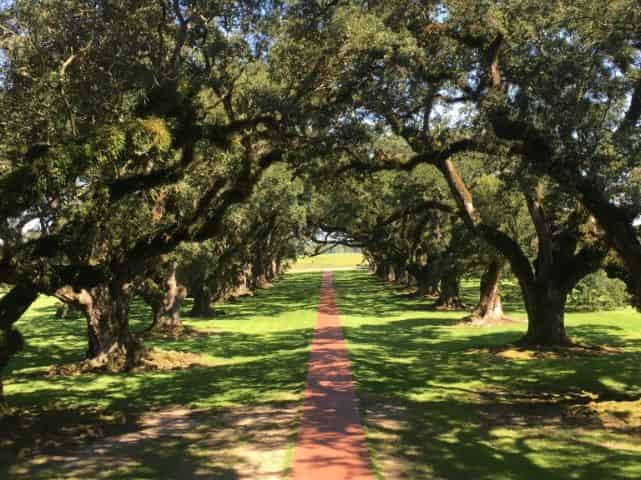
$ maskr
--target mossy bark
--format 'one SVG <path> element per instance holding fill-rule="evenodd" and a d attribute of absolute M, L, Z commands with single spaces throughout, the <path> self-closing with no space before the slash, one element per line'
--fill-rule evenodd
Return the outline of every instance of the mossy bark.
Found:
<path fill-rule="evenodd" d="M 87 322 L 88 341 L 87 358 L 96 367 L 105 366 L 112 370 L 128 369 L 139 363 L 145 352 L 142 342 L 132 334 L 129 328 L 129 307 L 131 296 L 127 286 L 119 282 L 113 282 L 100 284 L 88 290 L 83 289 L 77 292 L 68 287 L 59 290 L 56 295 L 61 300 L 71 302 L 83 313 Z"/>
<path fill-rule="evenodd" d="M 181 309 L 187 294 L 186 288 L 178 284 L 176 276 L 176 271 L 177 267 L 175 262 L 171 262 L 167 265 L 165 277 L 160 281 L 159 288 L 158 298 L 152 307 L 153 315 L 151 330 L 171 330 L 176 329 L 182 326 Z"/>

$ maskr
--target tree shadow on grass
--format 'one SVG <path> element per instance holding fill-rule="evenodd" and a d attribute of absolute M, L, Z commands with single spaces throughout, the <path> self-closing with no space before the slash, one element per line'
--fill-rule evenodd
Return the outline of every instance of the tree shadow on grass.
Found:
<path fill-rule="evenodd" d="M 572 415 L 573 409 L 591 402 L 634 399 L 641 397 L 641 340 L 626 338 L 626 331 L 617 325 L 587 323 L 569 326 L 569 334 L 585 343 L 596 344 L 624 345 L 625 349 L 602 354 L 536 358 L 528 360 L 507 359 L 493 354 L 491 347 L 512 343 L 522 335 L 519 327 L 502 327 L 491 330 L 451 328 L 450 319 L 427 313 L 420 317 L 391 291 L 362 275 L 350 273 L 335 276 L 339 309 L 342 314 L 354 316 L 357 322 L 344 328 L 350 349 L 350 358 L 370 441 L 385 474 L 399 468 L 402 473 L 392 478 L 505 479 L 542 478 L 550 479 L 583 478 L 631 479 L 641 477 L 641 465 L 637 463 L 641 444 L 640 431 L 607 427 L 596 418 L 578 419 Z M 609 441 L 598 441 L 600 435 Z"/>
<path fill-rule="evenodd" d="M 55 317 L 56 305 L 53 299 L 41 296 L 17 324 L 18 328 L 25 338 L 25 348 L 12 358 L 2 374 L 9 377 L 13 371 L 17 371 L 27 368 L 41 367 L 54 364 L 68 363 L 82 359 L 87 346 L 86 333 L 86 321 L 80 316 L 75 314 L 68 318 L 60 319 Z"/>
<path fill-rule="evenodd" d="M 404 397 L 409 392 L 423 388 L 432 383 L 437 384 L 479 382 L 491 389 L 528 393 L 539 391 L 554 392 L 566 392 L 570 389 L 582 389 L 603 396 L 612 388 L 604 386 L 603 379 L 607 379 L 611 384 L 618 384 L 623 393 L 641 392 L 641 374 L 637 368 L 641 358 L 641 340 L 623 340 L 616 334 L 622 332 L 618 327 L 587 324 L 571 328 L 572 335 L 594 344 L 625 344 L 625 349 L 591 355 L 573 355 L 520 361 L 494 356 L 490 348 L 511 343 L 519 338 L 520 334 L 514 331 L 498 331 L 490 333 L 468 331 L 464 334 L 450 335 L 449 320 L 437 318 L 415 318 L 344 328 L 346 337 L 353 346 L 351 355 L 360 385 L 379 394 Z M 361 367 L 365 374 L 359 377 L 358 372 Z"/>
<path fill-rule="evenodd" d="M 475 404 L 450 398 L 442 401 L 420 402 L 406 401 L 402 404 L 378 404 L 365 406 L 370 443 L 378 453 L 379 463 L 390 463 L 389 457 L 394 457 L 395 466 L 402 471 L 398 478 L 463 480 L 468 478 L 483 479 L 541 479 L 564 480 L 570 478 L 586 478 L 631 479 L 638 478 L 638 453 L 631 449 L 615 448 L 593 434 L 582 435 L 573 433 L 573 426 L 566 424 L 560 414 L 548 411 L 542 414 L 522 412 L 518 415 L 498 417 L 488 414 L 484 405 Z M 506 409 L 514 409 L 511 404 Z"/>
<path fill-rule="evenodd" d="M 150 346 L 210 355 L 216 364 L 209 366 L 198 366 L 181 370 L 128 373 L 87 373 L 77 376 L 36 376 L 26 369 L 37 367 L 46 368 L 52 364 L 76 361 L 83 358 L 86 344 L 84 319 L 75 317 L 63 320 L 54 318 L 55 306 L 50 299 L 38 304 L 20 326 L 29 342 L 27 348 L 12 359 L 6 392 L 10 404 L 30 414 L 64 416 L 63 412 L 85 412 L 93 410 L 130 413 L 187 406 L 212 409 L 223 405 L 250 406 L 264 405 L 279 400 L 293 401 L 300 398 L 303 391 L 320 283 L 320 274 L 298 274 L 287 277 L 271 288 L 228 305 L 219 306 L 227 313 L 222 317 L 227 327 L 210 329 L 218 319 L 204 319 L 209 334 L 180 339 L 154 339 L 147 342 Z M 162 473 L 172 462 L 159 458 L 188 458 L 191 466 L 200 462 L 185 450 L 189 445 L 165 443 L 149 444 L 146 455 L 150 458 L 149 462 L 159 466 L 157 471 L 148 472 L 139 466 L 132 467 L 139 478 L 163 478 Z M 149 308 L 137 299 L 131 307 L 132 330 L 142 331 L 149 324 Z M 222 467 L 218 470 L 209 469 L 204 476 L 195 471 L 187 470 L 173 478 L 237 478 L 234 467 Z M 7 468 L 17 467 L 15 458 L 2 464 Z M 24 442 L 30 442 L 29 431 L 24 431 Z M 198 325 L 198 320 L 188 319 L 188 323 Z M 264 326 L 255 326 L 258 320 L 265 321 Z M 243 478 L 262 478 L 250 475 Z"/>
<path fill-rule="evenodd" d="M 412 336 L 412 327 L 402 322 L 393 324 L 390 329 L 367 326 L 346 334 L 350 342 L 359 346 L 351 352 L 352 363 L 367 424 L 378 435 L 372 435 L 376 450 L 381 449 L 409 464 L 409 478 L 442 478 L 453 479 L 476 478 L 539 478 L 564 479 L 580 473 L 576 478 L 635 478 L 634 474 L 624 473 L 635 457 L 633 452 L 588 441 L 595 435 L 574 435 L 571 430 L 577 426 L 567 421 L 566 415 L 570 408 L 595 400 L 602 401 L 641 395 L 637 365 L 641 358 L 639 352 L 586 358 L 514 362 L 469 352 L 472 347 L 502 343 L 507 339 L 504 334 L 479 335 L 475 338 L 427 344 L 412 338 L 430 339 L 424 332 Z M 532 460 L 532 454 L 555 457 L 560 449 L 575 459 L 566 467 L 562 461 L 552 467 Z M 386 424 L 377 421 L 376 416 L 389 420 L 389 412 L 401 412 L 393 438 L 380 435 Z M 602 378 L 612 379 L 619 384 L 632 387 L 626 392 L 621 392 L 602 382 Z M 580 423 L 578 428 L 607 433 L 601 424 Z M 628 432 L 623 440 L 639 446 L 641 438 Z M 368 342 L 373 346 L 364 348 L 363 342 Z M 429 471 L 421 471 L 422 466 L 429 466 Z M 406 331 L 401 335 L 396 334 L 397 329 Z M 586 458 L 599 459 L 590 463 Z"/>
<path fill-rule="evenodd" d="M 86 349 L 86 322 L 78 312 L 65 319 L 55 318 L 56 301 L 42 296 L 17 325 L 26 338 L 26 348 L 12 358 L 5 372 L 6 376 L 27 368 L 41 367 L 83 360 Z M 216 309 L 225 311 L 220 320 L 251 321 L 257 317 L 268 318 L 294 311 L 316 310 L 320 281 L 320 274 L 297 274 L 289 275 L 269 289 L 259 290 L 253 297 L 246 297 L 229 305 L 219 305 Z M 149 341 L 148 345 L 205 353 L 225 357 L 236 355 L 268 355 L 277 350 L 290 348 L 290 341 L 308 343 L 311 338 L 311 330 L 294 333 L 284 333 L 278 338 L 269 335 L 255 339 L 249 334 L 220 332 L 217 340 L 204 337 L 188 341 Z M 143 333 L 151 322 L 150 308 L 140 299 L 133 299 L 130 308 L 130 325 L 133 332 Z M 217 321 L 217 317 L 203 319 L 187 318 L 187 322 L 197 326 L 199 321 L 206 322 Z M 182 315 L 187 315 L 185 308 Z"/>
<path fill-rule="evenodd" d="M 89 373 L 78 376 L 67 376 L 43 377 L 34 390 L 34 376 L 17 372 L 8 381 L 8 398 L 12 405 L 27 408 L 34 406 L 67 405 L 91 405 L 96 403 L 117 408 L 191 404 L 210 405 L 220 401 L 245 403 L 260 402 L 263 398 L 300 392 L 304 382 L 311 328 L 263 335 L 248 335 L 228 333 L 203 337 L 181 342 L 166 342 L 167 349 L 178 345 L 193 353 L 204 353 L 230 359 L 230 363 L 213 366 L 196 366 L 188 369 L 157 372 L 151 371 L 136 373 Z"/>
<path fill-rule="evenodd" d="M 273 284 L 270 288 L 256 290 L 252 295 L 241 297 L 226 303 L 217 304 L 216 309 L 222 314 L 219 318 L 225 320 L 237 320 L 241 321 L 258 317 L 275 317 L 289 312 L 313 309 L 317 308 L 320 285 L 321 273 L 298 273 L 285 275 L 283 279 Z M 200 321 L 212 320 L 205 318 L 203 319 L 192 319 L 196 324 Z M 183 311 L 186 317 L 188 312 Z M 218 317 L 214 315 L 214 319 Z"/>
<path fill-rule="evenodd" d="M 16 479 L 81 478 L 134 478 L 239 479 L 274 480 L 281 478 L 285 465 L 286 453 L 295 429 L 297 411 L 293 403 L 272 403 L 253 407 L 209 409 L 192 411 L 181 408 L 156 412 L 129 413 L 122 421 L 105 424 L 97 439 L 86 432 L 82 441 L 78 441 L 79 431 L 72 437 L 63 433 L 43 444 L 35 445 L 21 445 L 21 461 L 6 464 L 6 475 Z M 39 419 L 40 430 L 43 422 L 51 422 L 50 426 L 59 425 L 60 415 Z M 100 425 L 98 418 L 86 418 L 91 426 Z"/>
<path fill-rule="evenodd" d="M 419 298 L 407 292 L 407 287 L 400 284 L 381 281 L 363 271 L 350 271 L 348 272 L 334 272 L 334 277 L 340 280 L 342 292 L 342 297 L 348 301 L 341 305 L 341 310 L 348 314 L 358 313 L 358 309 L 352 310 L 349 299 L 351 298 L 364 307 L 361 311 L 371 315 L 373 307 L 380 316 L 392 316 L 400 310 L 409 311 L 434 311 L 434 298 Z M 513 281 L 506 280 L 502 284 L 501 289 L 502 303 L 505 311 L 522 313 L 524 309 L 520 287 Z M 460 291 L 460 297 L 467 309 L 452 311 L 453 315 L 459 314 L 463 316 L 475 308 L 479 300 L 479 279 L 467 279 L 461 282 Z M 364 282 L 363 278 L 370 278 L 369 282 Z M 385 298 L 384 305 L 381 300 Z"/>

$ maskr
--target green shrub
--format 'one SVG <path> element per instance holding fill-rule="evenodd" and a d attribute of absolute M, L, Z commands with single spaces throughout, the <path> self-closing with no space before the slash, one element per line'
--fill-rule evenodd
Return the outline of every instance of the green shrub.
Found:
<path fill-rule="evenodd" d="M 617 279 L 608 278 L 604 271 L 599 271 L 585 277 L 568 296 L 568 307 L 571 309 L 588 311 L 605 310 L 611 310 L 623 307 L 630 304 L 630 297 L 623 282 Z"/>

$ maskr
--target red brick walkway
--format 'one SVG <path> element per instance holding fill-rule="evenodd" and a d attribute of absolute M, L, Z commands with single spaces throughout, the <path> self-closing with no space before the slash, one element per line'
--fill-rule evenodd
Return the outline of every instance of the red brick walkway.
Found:
<path fill-rule="evenodd" d="M 343 336 L 336 304 L 331 272 L 324 272 L 321 290 L 320 307 L 310 357 L 301 424 L 295 449 L 292 470 L 292 480 L 374 480 L 358 411 L 348 355 Z"/>

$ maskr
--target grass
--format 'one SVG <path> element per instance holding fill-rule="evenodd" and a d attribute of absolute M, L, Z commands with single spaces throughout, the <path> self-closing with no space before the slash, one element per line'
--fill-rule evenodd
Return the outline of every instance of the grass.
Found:
<path fill-rule="evenodd" d="M 445 479 L 525 479 L 544 478 L 548 480 L 606 478 L 615 480 L 641 478 L 641 373 L 641 316 L 631 309 L 609 312 L 567 314 L 568 333 L 579 342 L 624 348 L 617 353 L 587 355 L 551 356 L 529 360 L 510 359 L 492 354 L 488 347 L 504 345 L 517 339 L 524 333 L 525 323 L 485 329 L 456 325 L 463 312 L 438 312 L 427 309 L 427 304 L 412 300 L 361 272 L 334 272 L 338 304 L 349 348 L 362 411 L 365 419 L 369 446 L 380 478 Z M 509 312 L 514 317 L 524 317 L 517 298 L 508 298 L 506 305 L 517 309 Z M 476 296 L 474 284 L 468 283 L 463 294 L 471 305 Z"/>
<path fill-rule="evenodd" d="M 299 259 L 292 265 L 291 270 L 293 272 L 297 272 L 323 270 L 341 268 L 346 268 L 362 266 L 364 262 L 364 256 L 360 253 L 337 253 L 333 254 L 323 254 L 311 257 L 303 257 Z"/>
<path fill-rule="evenodd" d="M 42 371 L 51 365 L 82 360 L 86 346 L 84 319 L 59 320 L 54 318 L 54 300 L 42 296 L 17 324 L 27 340 L 27 347 L 8 365 L 5 392 L 10 403 L 15 406 L 52 408 L 62 405 L 98 405 L 107 407 L 163 405 L 186 405 L 194 407 L 223 406 L 293 398 L 300 394 L 305 374 L 305 365 L 317 307 L 318 275 L 306 274 L 287 278 L 269 290 L 260 291 L 254 296 L 217 308 L 218 317 L 207 319 L 192 319 L 184 316 L 184 324 L 212 334 L 178 340 L 162 339 L 147 341 L 147 346 L 202 354 L 211 362 L 211 367 L 165 372 L 143 372 L 139 374 L 108 374 L 96 373 L 73 377 L 61 377 L 34 379 L 33 373 Z M 131 314 L 132 330 L 144 330 L 151 315 L 144 304 L 134 303 Z"/>
<path fill-rule="evenodd" d="M 568 333 L 582 343 L 613 346 L 610 352 L 531 357 L 498 355 L 490 348 L 508 344 L 523 335 L 525 322 L 485 329 L 456 325 L 465 312 L 439 312 L 428 309 L 429 302 L 410 299 L 399 290 L 358 270 L 334 272 L 334 280 L 370 448 L 379 478 L 509 480 L 543 478 L 547 480 L 606 478 L 616 480 L 641 478 L 641 316 L 630 309 L 608 312 L 567 314 Z M 31 460 L 43 462 L 40 470 L 21 471 L 33 444 L 51 441 L 64 451 L 76 451 L 61 439 L 75 438 L 81 447 L 87 439 L 140 430 L 144 412 L 187 408 L 188 437 L 149 432 L 133 447 L 126 445 L 120 459 L 87 455 L 90 463 L 75 472 L 77 478 L 187 478 L 206 474 L 206 478 L 262 478 L 258 472 L 240 474 L 244 453 L 260 442 L 255 454 L 276 458 L 271 453 L 292 445 L 318 303 L 319 273 L 290 274 L 271 288 L 216 309 L 216 318 L 184 320 L 187 325 L 208 333 L 179 340 L 157 339 L 146 341 L 152 348 L 198 353 L 206 364 L 186 369 L 119 374 L 92 373 L 73 376 L 44 376 L 49 366 L 81 360 L 87 344 L 83 319 L 55 320 L 53 300 L 41 297 L 18 324 L 29 345 L 12 360 L 6 373 L 5 392 L 10 404 L 23 412 L 17 424 L 0 423 L 0 478 L 69 478 L 67 467 L 42 456 Z M 524 317 L 516 286 L 506 282 L 504 304 L 512 317 Z M 140 332 L 149 324 L 149 311 L 141 302 L 132 306 L 132 327 Z M 477 282 L 465 281 L 462 297 L 472 307 L 477 297 Z M 277 459 L 286 468 L 291 462 L 291 450 Z M 4 432 L 22 431 L 25 438 L 5 437 Z M 101 430 L 94 435 L 86 432 L 92 428 Z"/>
<path fill-rule="evenodd" d="M 54 318 L 55 303 L 51 298 L 41 297 L 17 324 L 27 340 L 27 347 L 12 359 L 5 374 L 5 394 L 10 405 L 37 416 L 54 412 L 90 412 L 96 410 L 126 415 L 171 408 L 214 409 L 254 407 L 261 404 L 272 405 L 300 401 L 306 374 L 306 364 L 317 310 L 320 275 L 308 273 L 294 276 L 289 275 L 269 289 L 259 291 L 253 296 L 216 308 L 216 317 L 207 319 L 184 318 L 184 323 L 208 334 L 180 340 L 162 339 L 148 340 L 146 345 L 160 349 L 191 352 L 203 355 L 206 365 L 179 370 L 113 374 L 103 373 L 90 373 L 74 376 L 48 376 L 44 374 L 51 365 L 82 360 L 86 346 L 85 321 L 81 317 L 62 320 Z M 134 302 L 131 313 L 132 329 L 141 331 L 149 324 L 150 311 L 140 302 Z M 0 451 L 0 479 L 16 458 L 4 458 Z"/>

